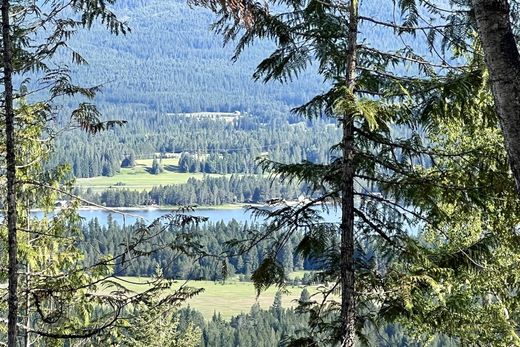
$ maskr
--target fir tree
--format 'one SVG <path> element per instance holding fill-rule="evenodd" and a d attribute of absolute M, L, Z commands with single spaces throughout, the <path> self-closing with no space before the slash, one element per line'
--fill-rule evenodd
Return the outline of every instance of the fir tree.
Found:
<path fill-rule="evenodd" d="M 150 173 L 156 175 L 157 175 L 163 172 L 163 170 L 162 166 L 159 161 L 155 158 L 153 160 L 151 169 Z"/>
<path fill-rule="evenodd" d="M 293 111 L 309 117 L 320 117 L 324 114 L 337 118 L 343 129 L 343 140 L 335 148 L 339 157 L 330 163 L 285 164 L 269 160 L 262 160 L 263 167 L 283 180 L 306 181 L 313 193 L 322 192 L 321 197 L 294 207 L 275 200 L 269 208 L 256 210 L 257 214 L 271 218 L 273 222 L 267 232 L 248 240 L 273 239 L 273 249 L 252 275 L 259 291 L 273 284 L 283 286 L 286 280 L 282 265 L 277 260 L 277 255 L 293 232 L 305 234 L 297 249 L 304 257 L 320 259 L 324 267 L 322 277 L 335 283 L 328 293 L 341 289 L 341 309 L 338 316 L 334 304 L 318 310 L 327 317 L 310 322 L 311 336 L 296 341 L 302 344 L 339 343 L 343 346 L 353 346 L 356 327 L 363 326 L 366 319 L 399 319 L 399 315 L 420 319 L 425 312 L 411 310 L 407 297 L 425 286 L 434 292 L 436 287 L 430 277 L 418 278 L 399 271 L 400 277 L 391 272 L 394 266 L 409 269 L 431 258 L 430 249 L 409 234 L 413 225 L 437 226 L 446 201 L 432 198 L 439 181 L 432 181 L 425 172 L 444 172 L 439 163 L 465 161 L 473 154 L 458 150 L 451 146 L 446 149 L 433 145 L 439 128 L 463 120 L 463 127 L 482 129 L 471 117 L 482 106 L 486 111 L 485 73 L 478 53 L 467 57 L 458 42 L 443 42 L 444 46 L 469 65 L 456 66 L 443 62 L 434 64 L 432 56 L 425 58 L 405 45 L 402 49 L 390 50 L 378 49 L 375 42 L 358 42 L 363 22 L 385 25 L 386 21 L 359 13 L 359 2 L 354 0 L 347 2 L 284 2 L 288 9 L 279 12 L 253 2 L 245 1 L 239 5 L 231 1 L 193 1 L 213 9 L 220 16 L 214 27 L 224 35 L 226 42 L 238 38 L 235 58 L 258 38 L 270 38 L 276 42 L 276 49 L 259 64 L 254 75 L 256 79 L 287 81 L 299 76 L 312 62 L 317 64 L 319 73 L 333 86 L 328 91 L 315 97 Z M 401 26 L 389 23 L 398 35 L 424 30 L 418 23 L 421 14 L 413 2 L 399 1 L 405 23 Z M 324 222 L 311 207 L 328 202 L 338 203 L 342 211 L 342 224 L 338 227 Z M 356 293 L 390 293 L 379 287 L 379 280 L 400 283 L 409 289 L 395 291 L 398 300 L 382 297 L 376 299 Z M 473 188 L 465 182 L 460 186 L 440 185 L 448 192 L 464 191 L 467 195 Z M 457 250 L 466 256 L 472 247 L 480 247 L 483 240 L 479 239 Z M 401 74 L 401 68 L 415 67 L 417 76 Z M 427 37 L 432 55 L 437 54 L 434 41 Z M 330 335 L 313 336 L 314 330 L 329 331 Z M 441 247 L 438 251 L 448 258 L 455 255 Z M 436 31 L 435 25 L 427 21 L 426 30 Z M 462 329 L 451 334 L 468 337 Z M 473 101 L 474 95 L 479 95 L 478 103 Z M 382 302 L 390 304 L 380 310 Z M 449 22 L 446 31 L 454 28 Z"/>
<path fill-rule="evenodd" d="M 307 288 L 304 288 L 301 293 L 299 301 L 303 303 L 308 303 L 310 300 L 311 299 L 309 291 L 308 292 Z"/>

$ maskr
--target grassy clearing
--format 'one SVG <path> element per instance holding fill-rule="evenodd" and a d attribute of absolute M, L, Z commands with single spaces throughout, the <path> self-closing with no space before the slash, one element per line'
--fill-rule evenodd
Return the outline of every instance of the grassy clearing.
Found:
<path fill-rule="evenodd" d="M 184 305 L 200 311 L 206 319 L 211 319 L 215 311 L 220 313 L 226 320 L 242 312 L 247 313 L 254 304 L 258 302 L 262 308 L 267 309 L 272 305 L 277 288 L 272 287 L 262 293 L 257 298 L 255 288 L 251 282 L 242 282 L 231 279 L 222 284 L 209 281 L 191 281 L 187 284 L 191 287 L 205 289 L 202 293 L 186 301 Z M 299 299 L 304 286 L 288 286 L 288 293 L 283 295 L 281 304 L 285 307 L 296 306 L 295 300 Z M 131 290 L 140 291 L 144 289 L 144 285 L 129 284 L 124 282 L 124 286 Z M 146 278 L 124 278 L 134 282 L 145 282 Z M 173 286 L 178 288 L 184 282 L 180 281 Z M 309 291 L 314 292 L 315 288 L 310 287 Z"/>
<path fill-rule="evenodd" d="M 151 170 L 153 159 L 144 159 L 136 160 L 136 166 L 132 168 L 122 168 L 120 172 L 111 177 L 104 177 L 82 178 L 76 180 L 76 186 L 84 188 L 91 188 L 95 191 L 100 191 L 112 188 L 117 189 L 124 188 L 141 191 L 144 190 L 149 190 L 155 186 L 164 185 L 182 184 L 187 182 L 189 178 L 203 179 L 204 176 L 221 177 L 225 175 L 214 174 L 192 173 L 185 173 L 179 172 L 178 162 L 178 158 L 166 158 L 161 161 L 165 172 L 157 175 L 150 174 Z"/>

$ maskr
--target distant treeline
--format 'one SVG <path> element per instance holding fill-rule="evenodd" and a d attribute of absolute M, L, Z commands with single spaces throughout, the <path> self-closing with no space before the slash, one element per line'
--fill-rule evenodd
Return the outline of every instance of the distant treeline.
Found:
<path fill-rule="evenodd" d="M 164 249 L 154 253 L 147 257 L 140 258 L 138 262 L 122 263 L 121 258 L 114 268 L 114 273 L 123 276 L 153 276 L 159 267 L 166 278 L 178 279 L 221 280 L 226 276 L 223 272 L 225 266 L 226 275 L 243 275 L 245 280 L 249 280 L 251 274 L 263 260 L 270 250 L 269 243 L 265 241 L 250 248 L 248 252 L 234 255 L 226 259 L 217 258 L 212 255 L 222 255 L 231 248 L 225 242 L 234 239 L 242 239 L 248 236 L 245 230 L 261 230 L 261 225 L 242 224 L 234 221 L 228 223 L 220 222 L 195 225 L 182 229 L 171 227 L 165 238 L 157 241 L 166 244 L 170 243 L 182 233 L 182 247 L 189 247 L 185 239 L 189 235 L 190 242 L 197 242 L 210 256 L 201 257 L 195 260 L 174 249 Z M 104 255 L 119 254 L 124 244 L 131 238 L 135 229 L 139 224 L 124 227 L 111 220 L 110 215 L 106 226 L 100 225 L 97 219 L 91 220 L 87 225 L 83 226 L 83 239 L 78 245 L 85 253 L 85 258 L 87 263 L 99 258 L 100 254 Z M 309 259 L 304 259 L 294 251 L 294 247 L 299 241 L 300 236 L 293 236 L 278 253 L 277 260 L 287 272 L 316 269 L 320 265 Z M 304 279 L 308 283 L 312 281 L 309 276 Z"/>
<path fill-rule="evenodd" d="M 74 193 L 90 201 L 110 207 L 129 207 L 147 205 L 189 205 L 193 204 L 204 205 L 219 205 L 229 203 L 258 203 L 272 198 L 295 199 L 300 195 L 308 193 L 306 187 L 302 185 L 282 183 L 278 180 L 272 180 L 264 176 L 252 176 L 232 175 L 228 177 L 204 177 L 203 181 L 191 177 L 186 184 L 158 186 L 153 188 L 149 191 L 137 191 L 119 187 L 115 189 L 109 189 L 100 193 L 94 192 L 90 189 L 75 188 Z"/>
<path fill-rule="evenodd" d="M 231 173 L 258 173 L 257 158 L 268 153 L 270 159 L 282 162 L 300 162 L 304 160 L 315 162 L 327 162 L 330 158 L 330 147 L 339 141 L 340 131 L 331 121 L 317 120 L 303 122 L 290 117 L 257 114 L 253 115 L 245 114 L 231 123 L 221 119 L 210 119 L 150 113 L 141 114 L 136 111 L 130 111 L 133 116 L 126 116 L 130 121 L 123 126 L 93 135 L 78 131 L 65 132 L 56 141 L 56 149 L 47 163 L 48 167 L 55 167 L 60 164 L 68 164 L 74 177 L 81 178 L 101 176 L 114 176 L 123 167 L 132 167 L 137 159 L 151 158 L 157 153 L 178 153 L 180 157 L 179 167 L 166 168 L 180 172 Z"/>
<path fill-rule="evenodd" d="M 299 314 L 292 308 L 284 308 L 280 306 L 281 296 L 277 294 L 271 307 L 266 310 L 260 308 L 258 304 L 253 305 L 248 313 L 242 313 L 233 317 L 228 321 L 224 319 L 216 312 L 210 320 L 204 318 L 198 311 L 188 308 L 181 309 L 177 314 L 180 329 L 186 329 L 190 322 L 199 327 L 202 331 L 201 347 L 264 347 L 281 346 L 291 337 L 298 337 L 308 329 L 307 314 Z M 364 324 L 363 333 L 368 346 L 391 347 L 420 347 L 424 345 L 407 336 L 403 328 L 395 324 L 386 324 L 380 321 L 381 327 Z M 427 346 L 434 347 L 453 347 L 461 345 L 450 339 L 442 337 L 434 337 Z M 303 289 L 300 300 L 306 302 L 309 298 L 309 293 Z"/>
<path fill-rule="evenodd" d="M 185 329 L 190 322 L 202 330 L 202 336 L 201 347 L 215 347 L 219 346 L 226 347 L 266 347 L 279 346 L 283 339 L 293 335 L 297 335 L 298 331 L 306 328 L 307 322 L 307 315 L 301 315 L 296 313 L 294 309 L 281 307 L 281 301 L 278 293 L 272 305 L 268 310 L 261 309 L 258 304 L 253 305 L 249 312 L 240 314 L 231 318 L 231 320 L 225 320 L 217 313 L 210 319 L 205 319 L 198 311 L 187 308 L 181 309 L 177 314 L 180 329 Z M 244 312 L 248 309 L 244 307 Z"/>

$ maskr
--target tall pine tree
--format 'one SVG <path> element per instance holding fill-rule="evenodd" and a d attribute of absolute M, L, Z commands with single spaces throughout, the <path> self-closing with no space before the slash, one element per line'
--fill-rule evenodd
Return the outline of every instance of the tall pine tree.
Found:
<path fill-rule="evenodd" d="M 284 270 L 275 257 L 293 233 L 304 233 L 303 239 L 296 249 L 305 257 L 318 258 L 323 265 L 323 279 L 334 283 L 324 292 L 327 297 L 339 291 L 341 295 L 340 306 L 326 302 L 313 311 L 309 337 L 299 339 L 294 343 L 354 345 L 356 331 L 361 339 L 361 328 L 370 320 L 398 319 L 401 315 L 415 319 L 424 319 L 424 311 L 411 309 L 408 293 L 432 293 L 438 288 L 426 265 L 424 276 L 407 274 L 426 260 L 432 262 L 431 248 L 412 234 L 422 230 L 437 230 L 449 193 L 436 200 L 436 189 L 469 194 L 471 202 L 480 199 L 470 193 L 475 189 L 467 179 L 459 186 L 430 177 L 432 172 L 444 172 L 443 164 L 469 160 L 475 165 L 458 172 L 461 176 L 479 168 L 473 156 L 484 149 L 475 147 L 471 152 L 459 151 L 455 146 L 437 147 L 433 140 L 443 140 L 437 131 L 440 127 L 461 122 L 460 126 L 481 129 L 486 125 L 471 117 L 482 105 L 482 98 L 472 99 L 472 94 L 485 97 L 481 87 L 487 87 L 486 73 L 478 54 L 469 54 L 464 40 L 436 40 L 434 35 L 438 30 L 456 31 L 457 23 L 420 25 L 421 14 L 414 1 L 397 1 L 404 21 L 400 24 L 361 13 L 358 1 L 283 1 L 281 7 L 247 1 L 193 1 L 214 10 L 219 16 L 214 28 L 224 35 L 226 43 L 236 39 L 236 57 L 257 39 L 269 39 L 275 42 L 276 49 L 259 64 L 254 75 L 255 79 L 287 81 L 296 77 L 313 63 L 331 88 L 293 111 L 308 117 L 334 116 L 343 129 L 343 140 L 333 150 L 339 157 L 328 164 L 286 164 L 265 160 L 261 162 L 265 169 L 288 181 L 305 181 L 319 198 L 293 206 L 285 205 L 283 201 L 273 201 L 270 208 L 256 210 L 257 214 L 269 217 L 273 221 L 265 233 L 249 237 L 248 243 L 268 239 L 272 241 L 272 251 L 252 275 L 259 291 L 272 284 L 283 286 L 286 280 Z M 402 47 L 386 49 L 363 34 L 369 24 L 390 28 L 403 43 Z M 453 260 L 457 253 L 471 263 L 472 251 L 483 255 L 484 238 L 477 238 L 454 249 L 440 248 L 437 256 Z M 330 203 L 339 205 L 343 214 L 340 226 L 325 222 L 316 210 Z M 426 32 L 425 45 L 431 48 L 427 56 L 421 56 L 408 40 L 418 32 Z M 387 291 L 384 284 L 393 281 L 409 287 Z M 444 271 L 451 271 L 456 262 L 446 261 Z M 459 331 L 452 330 L 449 334 L 467 337 Z M 391 271 L 395 267 L 404 266 L 405 271 Z M 329 331 L 328 335 L 316 335 L 316 331 Z M 446 55 L 454 53 L 454 62 Z M 494 115 L 486 112 L 489 121 Z M 464 36 L 445 36 L 459 39 Z M 427 306 L 411 306 L 423 309 Z M 485 198 L 493 199 L 492 193 Z"/>

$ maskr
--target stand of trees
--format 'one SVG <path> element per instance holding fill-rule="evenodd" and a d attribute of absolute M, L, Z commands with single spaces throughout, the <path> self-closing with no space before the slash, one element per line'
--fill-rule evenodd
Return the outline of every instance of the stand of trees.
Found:
<path fill-rule="evenodd" d="M 179 254 L 178 250 L 165 248 L 151 253 L 149 257 L 138 259 L 130 266 L 122 266 L 117 262 L 112 270 L 115 275 L 122 276 L 139 276 L 152 277 L 159 267 L 165 277 L 172 279 L 224 280 L 227 275 L 244 275 L 244 280 L 249 280 L 252 273 L 262 262 L 267 252 L 268 243 L 264 242 L 254 246 L 246 253 L 238 253 L 225 260 L 227 273 L 222 272 L 222 257 L 226 254 L 232 252 L 226 244 L 229 240 L 245 238 L 249 229 L 262 229 L 261 225 L 247 225 L 233 221 L 228 223 L 220 222 L 214 224 L 208 223 L 186 229 L 175 226 L 170 227 L 167 234 L 160 234 L 166 244 L 172 243 L 180 234 L 192 235 L 208 254 L 217 256 L 202 257 L 196 262 L 187 254 Z M 82 227 L 83 238 L 78 245 L 85 255 L 85 260 L 87 264 L 93 263 L 100 255 L 107 256 L 120 253 L 125 247 L 126 240 L 143 225 L 124 226 L 119 225 L 109 218 L 107 225 L 103 226 L 95 219 Z M 292 246 L 299 243 L 301 237 L 295 236 L 281 251 L 277 259 L 283 265 L 287 272 L 292 272 L 298 270 L 314 270 L 320 265 L 311 259 L 305 259 L 295 252 Z M 312 281 L 309 277 L 305 281 Z"/>
<path fill-rule="evenodd" d="M 230 321 L 225 320 L 217 313 L 210 319 L 205 319 L 195 310 L 188 308 L 181 309 L 178 314 L 181 329 L 190 323 L 194 323 L 202 332 L 201 347 L 214 347 L 218 346 L 227 347 L 269 347 L 287 344 L 290 336 L 296 335 L 308 329 L 307 321 L 308 315 L 299 313 L 295 308 L 283 308 L 279 306 L 280 298 L 283 302 L 283 297 L 278 294 L 269 310 L 260 309 L 258 305 L 254 305 L 249 312 L 232 317 Z M 406 335 L 401 326 L 389 324 L 379 328 L 368 326 L 363 328 L 363 340 L 364 344 L 386 347 L 421 347 L 423 344 Z M 434 347 L 452 347 L 459 346 L 459 342 L 443 337 L 434 337 L 427 346 Z M 304 293 L 304 288 L 300 299 L 302 303 L 308 302 Z M 363 342 L 359 341 L 359 346 Z"/>
<path fill-rule="evenodd" d="M 518 261 L 516 234 L 518 223 L 518 202 L 499 130 L 501 124 L 515 176 L 513 141 L 510 135 L 519 129 L 511 124 L 514 112 L 498 117 L 493 109 L 491 86 L 497 101 L 509 100 L 508 107 L 515 107 L 518 101 L 512 96 L 514 71 L 501 79 L 494 69 L 512 65 L 518 56 L 511 30 L 507 30 L 511 14 L 506 1 L 465 1 L 439 5 L 426 1 L 394 1 L 394 12 L 398 17 L 372 12 L 359 1 L 287 1 L 262 4 L 252 1 L 201 0 L 192 2 L 214 11 L 218 17 L 213 28 L 235 47 L 235 59 L 256 42 L 266 39 L 274 40 L 275 46 L 257 66 L 253 76 L 266 82 L 296 80 L 301 73 L 317 65 L 318 73 L 331 85 L 292 111 L 304 117 L 320 117 L 324 114 L 339 120 L 342 128 L 341 158 L 330 162 L 295 164 L 264 160 L 263 167 L 283 178 L 308 182 L 322 196 L 307 204 L 258 210 L 258 214 L 269 217 L 272 223 L 256 240 L 263 240 L 276 234 L 271 250 L 252 276 L 259 292 L 270 285 L 284 286 L 284 270 L 275 257 L 292 234 L 305 234 L 296 248 L 305 254 L 318 255 L 328 263 L 323 275 L 337 284 L 327 292 L 341 291 L 340 305 L 318 303 L 307 312 L 321 312 L 309 322 L 316 331 L 293 340 L 294 345 L 337 345 L 353 347 L 366 321 L 406 321 L 406 328 L 417 334 L 445 334 L 457 338 L 461 344 L 518 344 L 517 319 L 507 314 L 497 322 L 496 317 L 515 308 L 519 297 L 512 293 L 518 272 L 509 266 Z M 333 201 L 342 208 L 342 220 L 339 226 L 323 223 L 310 209 L 312 204 Z M 494 44 L 485 56 L 496 79 L 488 79 L 479 41 L 474 37 L 475 22 Z M 388 47 L 370 38 L 368 26 L 391 30 L 399 47 Z M 414 240 L 407 229 L 414 224 L 432 239 Z M 508 283 L 505 293 L 497 282 L 484 284 L 487 269 L 493 278 Z M 487 10 L 495 11 L 501 20 L 495 26 Z M 405 128 L 411 133 L 395 134 L 395 128 Z M 373 252 L 366 248 L 366 240 L 377 246 Z M 424 54 L 417 47 L 420 42 L 430 50 Z M 489 52 L 498 51 L 502 60 L 493 58 Z M 502 184 L 497 184 L 493 174 L 500 174 Z M 501 308 L 488 305 L 489 300 L 500 303 Z M 484 195 L 492 210 L 481 204 Z M 362 180 L 367 184 L 356 186 L 356 180 Z M 482 323 L 477 329 L 470 321 Z M 505 109 L 498 101 L 499 112 Z"/>
<path fill-rule="evenodd" d="M 75 188 L 73 192 L 91 202 L 110 207 L 129 207 L 151 205 L 185 206 L 194 204 L 201 205 L 220 205 L 230 203 L 261 203 L 267 200 L 277 198 L 293 200 L 309 192 L 305 185 L 283 184 L 262 176 L 248 176 L 232 175 L 228 177 L 222 177 L 218 178 L 206 177 L 201 180 L 190 178 L 186 184 L 158 186 L 146 191 L 141 192 L 120 187 L 104 191 L 100 193 L 95 193 L 90 189 Z"/>
<path fill-rule="evenodd" d="M 320 120 L 306 122 L 292 123 L 284 117 L 268 115 L 243 115 L 233 123 L 217 119 L 200 119 L 179 115 L 162 115 L 151 111 L 144 114 L 139 113 L 121 115 L 129 121 L 124 127 L 108 130 L 95 136 L 77 131 L 66 132 L 56 140 L 56 148 L 47 163 L 49 168 L 62 164 L 70 164 L 73 176 L 79 178 L 101 176 L 113 176 L 123 167 L 132 167 L 136 159 L 154 158 L 155 153 L 178 153 L 180 157 L 179 167 L 175 169 L 181 172 L 230 173 L 260 173 L 255 160 L 260 156 L 266 154 L 273 159 L 290 162 L 298 162 L 305 160 L 316 162 L 326 161 L 331 155 L 328 149 L 340 138 L 339 130 L 332 122 Z"/>

